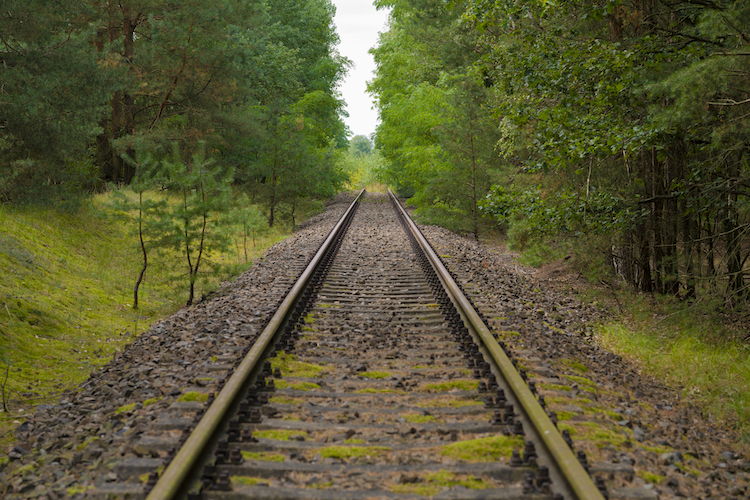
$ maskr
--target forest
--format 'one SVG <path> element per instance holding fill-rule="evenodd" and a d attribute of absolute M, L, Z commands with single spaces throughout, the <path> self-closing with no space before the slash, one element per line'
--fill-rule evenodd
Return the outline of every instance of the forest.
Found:
<path fill-rule="evenodd" d="M 720 296 L 723 308 L 736 310 L 750 298 L 746 270 L 750 249 L 750 178 L 748 168 L 750 97 L 750 5 L 747 1 L 559 0 L 376 0 L 377 7 L 390 10 L 389 27 L 372 50 L 378 70 L 369 87 L 381 115 L 372 153 L 366 137 L 349 144 L 338 86 L 351 63 L 338 54 L 331 0 L 125 0 L 118 2 L 7 0 L 0 15 L 0 202 L 7 204 L 75 201 L 79 195 L 127 185 L 139 196 L 124 201 L 124 209 L 137 211 L 142 248 L 144 231 L 158 234 L 146 243 L 187 247 L 191 277 L 201 258 L 203 236 L 229 212 L 248 221 L 259 215 L 242 211 L 240 204 L 257 206 L 270 227 L 281 217 L 294 221 L 301 202 L 333 195 L 366 162 L 362 179 L 383 181 L 411 200 L 422 217 L 476 238 L 497 231 L 516 249 L 536 248 L 547 257 L 576 252 L 593 276 L 603 269 L 641 291 L 690 299 Z M 143 194 L 156 191 L 182 201 L 169 205 Z M 178 235 L 164 240 L 165 223 Z"/>
<path fill-rule="evenodd" d="M 280 208 L 292 212 L 295 198 L 330 195 L 340 187 L 343 178 L 331 158 L 347 144 L 346 129 L 342 121 L 343 104 L 335 89 L 350 63 L 335 50 L 338 40 L 332 21 L 334 10 L 329 0 L 223 0 L 208 2 L 189 0 L 125 0 L 118 2 L 83 1 L 7 0 L 0 13 L 0 58 L 2 62 L 2 104 L 0 108 L 0 200 L 6 204 L 73 197 L 80 192 L 147 181 L 162 189 L 196 188 L 172 179 L 166 164 L 182 164 L 192 171 L 191 160 L 196 153 L 215 166 L 203 174 L 226 179 L 265 209 L 271 227 Z"/>
<path fill-rule="evenodd" d="M 687 300 L 708 296 L 719 297 L 724 310 L 738 309 L 749 298 L 747 263 L 750 252 L 750 169 L 750 2 L 738 1 L 598 0 L 594 1 L 544 0 L 378 0 L 379 7 L 392 9 L 389 28 L 373 51 L 379 69 L 370 87 L 382 115 L 375 143 L 385 157 L 384 178 L 418 206 L 423 216 L 442 221 L 454 229 L 476 236 L 491 222 L 518 249 L 540 244 L 565 253 L 576 247 L 588 268 L 608 269 L 639 291 L 675 296 Z"/>

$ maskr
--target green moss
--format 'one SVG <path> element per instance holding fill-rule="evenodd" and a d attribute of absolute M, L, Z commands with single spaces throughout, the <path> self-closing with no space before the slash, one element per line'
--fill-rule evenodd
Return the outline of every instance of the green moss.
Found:
<path fill-rule="evenodd" d="M 488 462 L 497 461 L 504 458 L 509 458 L 513 450 L 524 447 L 524 441 L 522 437 L 514 436 L 507 436 L 499 435 L 456 442 L 441 447 L 441 455 L 450 457 L 467 462 Z"/>
<path fill-rule="evenodd" d="M 275 387 L 278 389 L 283 389 L 290 388 L 294 390 L 303 391 L 310 391 L 314 389 L 319 389 L 320 385 L 310 382 L 290 382 L 286 380 L 275 380 Z"/>
<path fill-rule="evenodd" d="M 67 488 L 66 490 L 70 496 L 73 496 L 77 494 L 81 494 L 86 493 L 87 489 L 88 490 L 87 486 L 83 485 L 75 485 Z"/>
<path fill-rule="evenodd" d="M 589 388 L 596 390 L 594 391 L 599 391 L 599 387 L 597 383 L 587 378 L 578 376 L 569 375 L 565 377 L 569 380 L 575 382 L 580 386 L 578 387 Z"/>
<path fill-rule="evenodd" d="M 87 448 L 90 444 L 98 439 L 98 437 L 96 436 L 90 436 L 84 441 L 80 443 L 76 446 L 77 451 L 81 451 Z"/>
<path fill-rule="evenodd" d="M 502 340 L 520 336 L 520 333 L 515 331 L 496 331 L 498 332 L 495 332 L 497 340 Z"/>
<path fill-rule="evenodd" d="M 423 496 L 434 496 L 444 489 L 451 488 L 458 486 L 468 489 L 478 490 L 491 488 L 492 486 L 482 479 L 478 479 L 471 475 L 462 477 L 446 471 L 438 471 L 419 475 L 419 481 L 414 483 L 398 484 L 390 486 L 389 490 L 394 493 L 418 495 Z"/>
<path fill-rule="evenodd" d="M 297 383 L 292 383 L 289 387 L 295 390 L 302 391 L 310 391 L 314 389 L 319 389 L 320 385 L 314 383 L 308 382 L 295 382 Z"/>
<path fill-rule="evenodd" d="M 373 379 L 383 379 L 391 377 L 391 373 L 380 371 L 367 371 L 358 373 L 358 376 Z"/>
<path fill-rule="evenodd" d="M 483 406 L 484 403 L 476 400 L 447 396 L 419 403 L 416 406 L 428 408 L 457 408 L 471 406 Z"/>
<path fill-rule="evenodd" d="M 132 411 L 135 407 L 137 403 L 129 403 L 118 408 L 115 412 L 115 414 L 119 414 L 124 412 L 128 412 Z"/>
<path fill-rule="evenodd" d="M 284 396 L 278 395 L 280 396 L 275 396 L 269 399 L 269 402 L 277 404 L 281 404 L 298 405 L 305 402 L 301 399 Z"/>
<path fill-rule="evenodd" d="M 559 391 L 570 392 L 571 390 L 570 386 L 559 384 L 542 383 L 538 384 L 538 386 L 543 389 L 553 391 Z"/>
<path fill-rule="evenodd" d="M 39 466 L 40 465 L 36 462 L 32 462 L 15 470 L 15 475 L 24 476 L 35 471 Z"/>
<path fill-rule="evenodd" d="M 379 446 L 341 446 L 335 445 L 318 449 L 311 452 L 314 455 L 319 454 L 324 458 L 344 459 L 357 458 L 361 458 L 377 456 L 391 450 L 391 448 Z"/>
<path fill-rule="evenodd" d="M 352 438 L 352 439 L 348 439 L 343 442 L 346 444 L 363 444 L 367 442 L 364 439 L 354 438 Z"/>
<path fill-rule="evenodd" d="M 586 373 L 589 371 L 587 367 L 581 363 L 577 361 L 570 359 L 562 359 L 561 362 L 566 366 L 577 372 L 582 373 Z"/>
<path fill-rule="evenodd" d="M 405 394 L 405 391 L 401 390 L 391 389 L 384 389 L 368 388 L 357 390 L 353 393 L 360 394 L 381 394 L 385 393 L 392 394 Z"/>
<path fill-rule="evenodd" d="M 698 477 L 701 475 L 701 471 L 698 470 L 684 463 L 675 463 L 674 465 L 682 472 L 685 474 L 689 474 Z"/>
<path fill-rule="evenodd" d="M 156 398 L 151 398 L 147 399 L 143 402 L 143 406 L 146 407 L 150 405 L 154 404 L 158 402 L 163 398 L 159 397 L 154 397 Z"/>
<path fill-rule="evenodd" d="M 271 365 L 273 369 L 279 368 L 283 376 L 299 378 L 315 378 L 319 376 L 329 368 L 323 365 L 319 365 L 298 361 L 296 355 L 279 352 L 276 357 L 271 358 Z"/>
<path fill-rule="evenodd" d="M 556 411 L 558 421 L 565 421 L 569 420 L 578 414 L 575 414 L 577 413 L 566 411 Z"/>
<path fill-rule="evenodd" d="M 286 457 L 280 454 L 268 452 L 252 452 L 242 450 L 242 455 L 245 460 L 251 460 L 271 462 L 284 462 Z"/>
<path fill-rule="evenodd" d="M 334 484 L 331 480 L 326 482 L 318 483 L 314 483 L 304 487 L 315 489 L 328 489 L 334 486 Z"/>
<path fill-rule="evenodd" d="M 307 434 L 303 431 L 295 430 L 286 430 L 280 429 L 278 430 L 268 430 L 254 431 L 253 434 L 254 437 L 261 438 L 277 440 L 282 441 L 289 441 L 292 436 L 298 436 Z"/>
<path fill-rule="evenodd" d="M 475 391 L 478 386 L 478 381 L 462 379 L 457 379 L 449 381 L 438 383 L 426 384 L 418 389 L 422 392 L 447 392 L 452 390 Z"/>
<path fill-rule="evenodd" d="M 636 475 L 641 478 L 650 483 L 654 484 L 658 484 L 667 477 L 663 476 L 647 471 L 641 470 L 636 470 Z"/>
<path fill-rule="evenodd" d="M 574 438 L 591 442 L 598 447 L 603 447 L 611 445 L 619 448 L 626 440 L 630 440 L 628 436 L 631 431 L 623 427 L 622 431 L 618 430 L 608 429 L 593 422 L 567 422 L 565 423 L 559 423 L 558 427 L 561 431 L 567 429 Z"/>
<path fill-rule="evenodd" d="M 204 402 L 208 400 L 208 394 L 206 393 L 192 391 L 183 394 L 179 397 L 177 401 L 184 402 Z"/>
<path fill-rule="evenodd" d="M 269 480 L 262 478 L 258 477 L 246 476 L 233 476 L 229 479 L 233 485 L 241 486 L 239 485 L 251 486 L 259 484 L 267 485 Z"/>
<path fill-rule="evenodd" d="M 411 414 L 407 414 L 402 416 L 407 422 L 414 423 L 425 423 L 436 422 L 435 416 L 429 415 Z"/>

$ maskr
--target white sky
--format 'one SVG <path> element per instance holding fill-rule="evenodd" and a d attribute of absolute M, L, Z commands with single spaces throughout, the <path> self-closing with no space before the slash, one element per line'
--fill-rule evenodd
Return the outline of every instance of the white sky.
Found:
<path fill-rule="evenodd" d="M 331 0 L 336 8 L 335 22 L 340 39 L 339 52 L 353 62 L 354 66 L 349 72 L 339 89 L 347 105 L 346 109 L 350 116 L 344 120 L 353 134 L 369 136 L 375 132 L 378 116 L 371 97 L 366 91 L 367 81 L 373 79 L 375 67 L 374 59 L 367 51 L 376 45 L 378 38 L 378 33 L 386 31 L 388 11 L 376 10 L 371 0 Z"/>

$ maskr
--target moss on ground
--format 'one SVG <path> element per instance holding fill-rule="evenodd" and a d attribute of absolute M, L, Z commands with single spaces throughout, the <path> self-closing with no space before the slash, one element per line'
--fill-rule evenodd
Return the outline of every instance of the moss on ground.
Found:
<path fill-rule="evenodd" d="M 417 406 L 427 408 L 457 408 L 471 406 L 483 406 L 485 403 L 472 399 L 462 398 L 450 396 L 444 396 L 442 397 L 418 403 Z"/>
<path fill-rule="evenodd" d="M 430 415 L 410 414 L 400 416 L 407 422 L 412 423 L 430 423 L 438 421 L 434 416 Z"/>
<path fill-rule="evenodd" d="M 405 394 L 405 391 L 401 390 L 393 389 L 386 389 L 368 388 L 357 390 L 353 393 L 360 394 Z"/>
<path fill-rule="evenodd" d="M 277 453 L 265 452 L 252 452 L 242 450 L 242 455 L 245 460 L 251 460 L 271 462 L 284 462 L 286 457 L 283 455 Z"/>
<path fill-rule="evenodd" d="M 181 395 L 178 399 L 178 401 L 185 402 L 204 402 L 208 400 L 208 394 L 206 393 L 191 391 L 192 392 L 187 392 Z"/>
<path fill-rule="evenodd" d="M 366 378 L 375 379 L 383 379 L 391 377 L 390 373 L 382 371 L 367 371 L 358 373 L 358 376 Z"/>
<path fill-rule="evenodd" d="M 368 458 L 376 457 L 385 453 L 389 452 L 392 448 L 380 446 L 339 445 L 334 445 L 307 451 L 309 458 L 319 454 L 322 458 L 330 458 L 342 460 L 346 460 L 354 458 Z"/>
<path fill-rule="evenodd" d="M 629 440 L 629 434 L 633 432 L 626 428 L 618 429 L 609 429 L 593 422 L 561 422 L 557 425 L 561 431 L 567 429 L 573 438 L 588 441 L 600 448 L 611 445 L 620 448 L 625 441 Z"/>
<path fill-rule="evenodd" d="M 571 369 L 580 373 L 586 373 L 589 371 L 587 367 L 581 363 L 577 361 L 570 359 L 560 359 L 561 363 Z"/>
<path fill-rule="evenodd" d="M 478 479 L 470 475 L 459 475 L 446 471 L 443 470 L 439 471 L 419 474 L 414 482 L 410 482 L 398 484 L 394 484 L 388 487 L 391 492 L 401 494 L 409 494 L 423 496 L 434 496 L 444 490 L 453 488 L 458 486 L 467 489 L 478 490 L 492 488 L 491 484 L 482 479 Z"/>
<path fill-rule="evenodd" d="M 523 437 L 499 435 L 455 442 L 441 447 L 441 455 L 450 457 L 467 462 L 486 462 L 499 461 L 503 459 L 509 459 L 514 449 L 521 449 L 524 445 Z"/>
<path fill-rule="evenodd" d="M 264 478 L 259 477 L 247 476 L 233 476 L 229 479 L 233 485 L 240 486 L 240 485 L 251 486 L 260 484 L 264 485 L 268 485 L 268 480 Z"/>
<path fill-rule="evenodd" d="M 253 436 L 257 438 L 261 438 L 277 440 L 282 441 L 289 441 L 292 436 L 306 436 L 306 433 L 304 431 L 294 430 L 279 429 L 275 430 L 262 430 L 253 432 Z"/>
<path fill-rule="evenodd" d="M 295 355 L 282 352 L 278 352 L 276 357 L 271 358 L 271 365 L 273 370 L 279 368 L 283 376 L 287 377 L 304 378 L 315 378 L 320 376 L 329 368 L 324 365 L 300 362 Z"/>
<path fill-rule="evenodd" d="M 636 475 L 641 478 L 650 483 L 654 484 L 658 484 L 667 477 L 663 476 L 657 474 L 642 470 L 636 470 Z"/>
<path fill-rule="evenodd" d="M 478 387 L 478 381 L 475 380 L 459 379 L 443 382 L 426 384 L 419 387 L 419 391 L 431 393 L 434 392 L 447 392 L 452 390 L 475 391 Z"/>

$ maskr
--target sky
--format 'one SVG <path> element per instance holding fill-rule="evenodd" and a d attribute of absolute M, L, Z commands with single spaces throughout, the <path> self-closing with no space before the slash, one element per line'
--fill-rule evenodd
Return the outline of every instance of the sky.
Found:
<path fill-rule="evenodd" d="M 366 91 L 367 81 L 374 77 L 375 63 L 368 50 L 377 44 L 379 32 L 387 31 L 387 11 L 377 11 L 370 0 L 331 0 L 337 11 L 334 19 L 340 39 L 338 52 L 352 61 L 354 65 L 350 70 L 339 90 L 347 104 L 346 108 L 350 116 L 345 121 L 353 135 L 364 135 L 369 137 L 375 132 L 378 116 L 371 97 Z"/>

